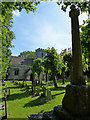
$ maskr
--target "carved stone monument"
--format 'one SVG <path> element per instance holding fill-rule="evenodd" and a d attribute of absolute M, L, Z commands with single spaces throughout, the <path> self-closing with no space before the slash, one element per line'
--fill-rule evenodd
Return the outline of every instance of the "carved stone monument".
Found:
<path fill-rule="evenodd" d="M 86 85 L 85 86 L 85 82 L 82 69 L 82 65 L 81 48 L 80 40 L 79 25 L 78 17 L 79 15 L 79 10 L 76 9 L 74 5 L 71 6 L 71 11 L 69 13 L 70 18 L 71 16 L 71 20 L 72 36 L 72 68 L 73 66 L 72 71 L 72 77 L 71 84 L 66 86 L 66 93 L 63 99 L 62 104 L 62 108 L 66 110 L 72 114 L 72 115 L 76 117 L 80 117 L 82 118 L 90 115 L 90 86 Z"/>

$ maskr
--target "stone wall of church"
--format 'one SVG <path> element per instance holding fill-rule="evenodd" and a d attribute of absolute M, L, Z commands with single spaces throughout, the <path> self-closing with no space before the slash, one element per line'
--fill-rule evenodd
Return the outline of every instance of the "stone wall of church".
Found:
<path fill-rule="evenodd" d="M 11 67 L 10 65 L 9 71 L 8 80 L 14 80 L 12 79 L 17 80 L 21 80 L 25 79 L 25 73 L 29 68 L 29 66 L 21 65 L 12 65 Z"/>

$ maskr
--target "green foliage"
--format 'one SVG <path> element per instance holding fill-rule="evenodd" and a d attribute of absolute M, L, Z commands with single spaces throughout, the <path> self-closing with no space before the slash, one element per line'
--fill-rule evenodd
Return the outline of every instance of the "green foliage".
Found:
<path fill-rule="evenodd" d="M 83 70 L 84 72 L 88 71 L 88 59 L 83 56 L 85 55 L 82 55 L 82 62 Z"/>
<path fill-rule="evenodd" d="M 46 57 L 45 55 L 44 59 L 47 63 L 48 69 L 49 69 L 54 72 L 56 72 L 57 66 L 57 65 L 59 58 L 57 57 L 59 57 L 56 49 L 53 47 L 50 49 L 49 46 L 48 49 L 46 49 L 45 53 L 46 51 Z"/>
<path fill-rule="evenodd" d="M 63 55 L 63 59 L 64 65 L 66 63 L 69 70 L 71 70 L 72 64 L 72 53 L 70 52 L 68 52 Z M 88 70 L 88 58 L 85 58 L 83 54 L 82 55 L 82 62 L 83 70 L 84 72 Z"/>
<path fill-rule="evenodd" d="M 64 54 L 63 57 L 63 61 L 65 65 L 66 62 L 67 66 L 68 68 L 69 66 L 69 70 L 70 69 L 72 61 L 72 53 L 70 52 L 68 52 Z"/>
<path fill-rule="evenodd" d="M 32 69 L 31 67 L 32 72 L 36 73 L 35 72 L 39 75 L 40 75 L 40 73 L 44 71 L 43 62 L 44 61 L 40 58 L 38 58 L 33 61 L 34 63 L 32 65 Z"/>
<path fill-rule="evenodd" d="M 84 21 L 84 24 L 80 26 L 81 30 L 80 36 L 81 40 L 81 42 L 82 52 L 86 60 L 87 59 L 88 59 L 90 63 L 90 21 Z"/>
<path fill-rule="evenodd" d="M 13 32 L 13 31 L 10 30 L 12 26 L 12 16 L 13 16 L 12 12 L 13 10 L 17 10 L 22 11 L 20 10 L 25 9 L 27 13 L 30 11 L 31 11 L 35 12 L 36 8 L 37 7 L 35 7 L 37 3 L 37 5 L 41 2 L 0 2 L 0 8 L 2 8 L 2 14 L 0 14 L 0 19 L 2 24 L 0 24 L 1 28 L 0 34 L 0 38 L 2 38 L 2 50 L 0 52 L 2 51 L 2 71 L 1 69 L 2 73 L 2 77 L 4 80 L 7 74 L 7 71 L 8 67 L 10 64 L 9 55 L 10 57 L 11 53 L 10 47 L 14 46 L 10 44 L 12 43 L 11 42 L 14 38 L 15 40 L 15 36 Z"/>
<path fill-rule="evenodd" d="M 7 13 L 5 17 L 4 15 L 4 18 L 2 22 L 2 79 L 6 79 L 5 78 L 7 74 L 7 71 L 8 67 L 10 64 L 9 55 L 10 57 L 11 53 L 10 47 L 12 47 L 11 42 L 14 38 L 15 40 L 15 36 L 13 32 L 13 31 L 10 30 L 12 26 L 12 22 L 13 24 L 12 19 L 12 15 L 13 17 L 12 13 L 8 12 Z M 3 18 L 3 13 L 2 16 Z"/>
<path fill-rule="evenodd" d="M 46 52 L 46 56 L 44 58 L 45 64 L 47 64 L 47 65 L 46 69 L 50 70 L 52 74 L 54 83 L 54 86 L 57 87 L 57 83 L 55 79 L 55 77 L 57 74 L 57 73 L 61 74 L 62 67 L 64 66 L 64 65 L 61 58 L 60 59 L 60 55 L 56 52 L 58 51 L 53 47 L 51 49 L 48 47 L 45 52 Z"/>
<path fill-rule="evenodd" d="M 88 12 L 89 14 L 90 10 L 90 2 L 88 1 L 84 2 L 80 1 L 82 2 L 62 2 L 58 1 L 57 4 L 60 5 L 62 10 L 66 12 L 67 7 L 72 6 L 70 5 L 74 5 L 82 12 Z"/>
<path fill-rule="evenodd" d="M 57 73 L 61 75 L 62 71 L 62 68 L 65 67 L 65 71 L 67 71 L 68 67 L 67 69 L 67 64 L 63 62 L 63 57 L 61 56 L 59 56 L 59 59 L 57 67 Z"/>
<path fill-rule="evenodd" d="M 80 26 L 81 30 L 81 39 L 82 53 L 84 53 L 84 57 L 89 59 L 89 63 L 90 61 L 90 53 L 89 55 L 90 47 L 90 21 L 84 21 L 84 24 L 87 23 L 86 25 L 82 25 Z M 61 8 L 61 9 L 66 12 L 67 8 L 71 6 L 71 5 L 75 5 L 77 9 L 78 9 L 82 12 L 80 13 L 86 12 L 88 16 L 90 13 L 90 1 L 85 1 L 81 2 L 83 1 L 79 2 L 59 2 L 58 0 L 57 4 L 62 7 Z"/>
<path fill-rule="evenodd" d="M 35 59 L 35 52 L 29 51 L 23 51 L 25 52 L 21 52 L 19 56 L 18 54 L 18 57 L 23 57 L 28 58 Z"/>

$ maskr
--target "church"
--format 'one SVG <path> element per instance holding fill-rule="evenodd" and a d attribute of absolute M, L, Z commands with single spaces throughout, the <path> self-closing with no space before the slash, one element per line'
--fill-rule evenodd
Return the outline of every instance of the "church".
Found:
<path fill-rule="evenodd" d="M 28 59 L 21 57 L 15 56 L 11 56 L 9 57 L 12 61 L 12 62 L 8 69 L 8 75 L 7 79 L 10 80 L 24 80 L 22 79 L 30 80 L 30 71 L 31 73 L 30 65 L 34 63 L 33 62 L 34 59 Z M 35 59 L 36 59 L 39 58 L 43 58 L 45 56 L 45 52 L 44 49 L 40 48 L 39 48 L 35 50 Z"/>

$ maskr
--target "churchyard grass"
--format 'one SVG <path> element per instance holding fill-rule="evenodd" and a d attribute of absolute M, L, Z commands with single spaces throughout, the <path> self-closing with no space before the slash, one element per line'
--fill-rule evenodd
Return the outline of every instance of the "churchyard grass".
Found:
<path fill-rule="evenodd" d="M 22 88 L 18 85 L 15 85 L 11 82 L 13 81 L 5 81 L 5 84 L 7 84 L 7 95 L 8 93 L 8 89 L 10 89 L 10 97 L 7 98 L 7 114 L 8 118 L 27 118 L 27 115 L 39 113 L 44 113 L 42 112 L 53 110 L 54 106 L 56 106 L 62 104 L 62 100 L 64 96 L 65 92 L 65 87 L 63 87 L 61 80 L 58 80 L 58 86 L 59 86 L 58 88 L 54 88 L 53 83 L 52 81 L 49 82 L 50 86 L 49 85 L 47 89 L 50 89 L 51 90 L 52 100 L 48 101 L 45 97 L 41 97 L 39 96 L 33 97 L 31 93 L 29 92 L 31 92 L 31 88 L 26 93 L 25 88 L 26 87 Z M 2 99 L 2 103 L 4 103 L 4 90 L 6 86 L 3 86 L 2 89 L 2 95 L 3 93 Z M 70 83 L 68 79 L 64 80 L 66 81 L 64 86 Z M 26 81 L 27 84 L 31 87 L 31 81 Z M 40 93 L 42 92 L 42 88 L 41 90 L 40 86 L 36 86 L 36 90 L 38 88 L 40 88 Z M 3 109 L 2 114 L 2 116 L 5 115 L 5 111 Z M 19 82 L 22 83 L 22 81 Z"/>

